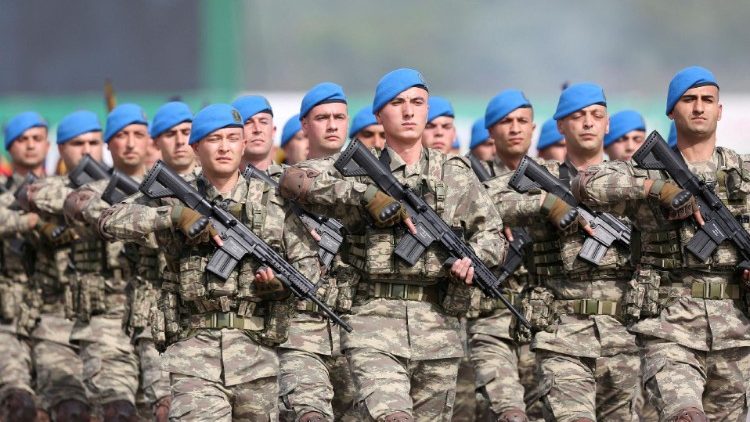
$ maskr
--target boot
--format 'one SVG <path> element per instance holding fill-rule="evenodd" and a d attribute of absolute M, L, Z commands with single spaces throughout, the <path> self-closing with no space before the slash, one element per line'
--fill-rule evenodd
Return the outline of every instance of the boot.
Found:
<path fill-rule="evenodd" d="M 678 412 L 673 422 L 708 422 L 708 418 L 702 411 L 695 407 L 688 407 L 690 408 L 683 409 Z"/>
<path fill-rule="evenodd" d="M 523 410 L 516 408 L 512 408 L 505 411 L 501 414 L 497 420 L 497 422 L 529 422 L 526 414 Z"/>
<path fill-rule="evenodd" d="M 3 401 L 2 406 L 2 413 L 4 416 L 4 420 L 8 421 L 31 422 L 35 421 L 36 415 L 36 407 L 32 396 L 29 392 L 22 390 L 11 390 Z"/>
<path fill-rule="evenodd" d="M 157 401 L 153 406 L 153 412 L 154 418 L 156 422 L 167 422 L 168 420 L 169 411 L 171 406 L 171 396 L 165 396 Z"/>
<path fill-rule="evenodd" d="M 107 422 L 138 422 L 138 417 L 136 409 L 134 405 L 124 400 L 117 400 L 103 405 L 103 420 Z"/>
<path fill-rule="evenodd" d="M 64 400 L 55 407 L 55 420 L 58 422 L 71 422 L 88 421 L 90 418 L 90 413 L 87 405 L 77 400 Z"/>
<path fill-rule="evenodd" d="M 385 422 L 413 422 L 413 417 L 408 414 L 404 412 L 396 412 L 394 413 L 389 415 L 385 418 Z"/>
<path fill-rule="evenodd" d="M 320 413 L 315 411 L 305 413 L 300 419 L 300 422 L 325 422 L 326 420 L 323 414 Z"/>

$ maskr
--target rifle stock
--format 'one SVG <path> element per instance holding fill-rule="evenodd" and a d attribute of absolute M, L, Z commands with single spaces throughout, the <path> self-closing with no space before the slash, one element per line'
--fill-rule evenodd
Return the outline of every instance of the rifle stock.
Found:
<path fill-rule="evenodd" d="M 113 170 L 110 179 L 109 183 L 102 194 L 101 198 L 110 205 L 121 202 L 125 198 L 138 192 L 139 184 L 129 176 L 117 170 Z"/>

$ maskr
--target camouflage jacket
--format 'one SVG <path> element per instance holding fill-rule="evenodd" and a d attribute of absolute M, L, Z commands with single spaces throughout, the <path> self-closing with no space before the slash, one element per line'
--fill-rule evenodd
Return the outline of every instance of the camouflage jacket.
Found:
<path fill-rule="evenodd" d="M 362 275 L 349 322 L 354 329 L 354 333 L 342 333 L 342 349 L 357 347 L 370 347 L 399 356 L 416 360 L 458 357 L 463 355 L 458 318 L 446 316 L 432 304 L 410 300 L 375 298 L 374 291 L 376 283 L 397 283 L 445 287 L 451 283 L 443 263 L 448 256 L 439 245 L 431 245 L 414 267 L 410 267 L 393 255 L 393 247 L 403 235 L 403 227 L 377 229 L 372 226 L 364 202 L 365 190 L 373 183 L 368 177 L 344 178 L 333 166 L 337 155 L 324 159 L 307 161 L 299 165 L 317 175 L 304 202 L 314 205 L 314 211 L 330 215 L 340 220 L 348 230 L 347 245 L 343 254 L 345 261 L 359 269 Z M 506 245 L 500 233 L 503 223 L 464 157 L 449 157 L 435 150 L 423 149 L 420 160 L 412 165 L 406 165 L 399 155 L 386 147 L 391 158 L 390 169 L 398 180 L 415 188 L 449 225 L 460 231 L 479 257 L 491 268 L 504 258 Z"/>
<path fill-rule="evenodd" d="M 666 172 L 641 170 L 634 162 L 608 162 L 586 169 L 574 183 L 574 193 L 585 202 L 629 217 L 641 233 L 641 271 L 652 272 L 660 279 L 659 297 L 664 297 L 663 309 L 657 317 L 643 319 L 632 327 L 630 331 L 673 341 L 696 350 L 719 350 L 750 345 L 750 322 L 743 312 L 739 301 L 727 300 L 710 300 L 692 297 L 691 288 L 697 283 L 739 284 L 739 275 L 736 270 L 737 254 L 732 243 L 727 241 L 720 245 L 708 262 L 699 262 L 682 248 L 695 232 L 693 218 L 681 222 L 667 221 L 656 199 L 644 195 L 644 180 L 668 179 Z M 694 173 L 708 184 L 715 184 L 717 193 L 733 214 L 747 221 L 750 211 L 750 156 L 741 156 L 730 150 L 717 148 L 710 161 L 687 164 Z M 729 179 L 734 179 L 733 187 L 727 188 Z"/>
<path fill-rule="evenodd" d="M 598 268 L 576 257 L 585 239 L 580 232 L 562 233 L 550 224 L 541 210 L 542 192 L 538 190 L 524 194 L 518 193 L 508 185 L 512 172 L 488 181 L 488 191 L 508 227 L 527 227 L 533 241 L 533 254 L 529 270 L 539 284 L 549 289 L 560 303 L 569 303 L 574 300 L 591 299 L 611 301 L 620 303 L 633 271 L 629 261 L 629 249 L 616 244 L 608 250 Z M 577 356 L 590 357 L 608 356 L 621 352 L 633 352 L 637 350 L 633 336 L 628 333 L 622 323 L 611 315 L 580 315 L 558 308 L 559 320 L 550 332 L 538 332 L 534 339 L 533 347 Z M 546 161 L 541 163 L 556 177 L 560 177 L 560 168 L 564 165 L 572 178 L 577 174 L 576 168 L 569 162 Z"/>
<path fill-rule="evenodd" d="M 172 224 L 171 215 L 172 207 L 182 203 L 173 197 L 155 200 L 137 194 L 103 213 L 99 221 L 99 230 L 106 238 L 115 238 L 128 242 L 145 243 L 152 232 L 165 254 L 168 272 L 176 275 L 176 281 L 162 284 L 163 293 L 178 294 L 179 313 L 192 322 L 202 314 L 195 309 L 203 304 L 224 301 L 224 298 L 249 303 L 259 311 L 291 313 L 290 301 L 282 301 L 279 306 L 260 299 L 253 282 L 259 264 L 255 259 L 245 258 L 225 282 L 205 271 L 205 265 L 215 249 L 214 243 L 189 246 L 181 231 Z M 171 344 L 162 356 L 162 370 L 195 376 L 232 385 L 267 376 L 275 376 L 278 371 L 278 363 L 274 350 L 260 344 L 260 336 L 251 330 L 226 329 L 184 329 L 180 340 Z M 316 283 L 320 271 L 314 242 L 297 218 L 287 210 L 282 199 L 260 180 L 245 181 L 241 176 L 231 192 L 225 198 L 200 175 L 193 183 L 204 187 L 207 200 L 226 201 L 230 210 L 240 214 L 239 218 L 310 280 Z M 196 262 L 201 262 L 200 266 L 194 268 Z"/>

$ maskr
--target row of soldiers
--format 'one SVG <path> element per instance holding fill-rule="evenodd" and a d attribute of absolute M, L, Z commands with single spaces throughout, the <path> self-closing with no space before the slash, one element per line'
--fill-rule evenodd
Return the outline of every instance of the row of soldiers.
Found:
<path fill-rule="evenodd" d="M 609 116 L 603 89 L 595 84 L 573 84 L 561 93 L 554 119 L 542 125 L 537 162 L 526 157 L 535 125 L 533 106 L 520 90 L 503 91 L 490 101 L 484 117 L 473 126 L 470 159 L 450 153 L 455 134 L 451 103 L 430 94 L 423 76 L 411 68 L 387 73 L 376 86 L 372 107 L 357 114 L 349 131 L 346 95 L 338 84 L 317 84 L 302 98 L 300 114 L 285 124 L 281 137 L 287 163 L 275 166 L 270 159 L 274 127 L 272 106 L 261 96 L 245 96 L 230 104 L 213 104 L 193 115 L 184 103 L 165 103 L 149 123 L 140 107 L 126 103 L 112 110 L 103 131 L 93 112 L 74 112 L 58 124 L 57 145 L 70 175 L 41 178 L 47 147 L 46 123 L 35 113 L 22 113 L 7 124 L 4 138 L 15 169 L 2 196 L 2 305 L 0 389 L 5 420 L 86 420 L 93 414 L 105 420 L 136 420 L 138 394 L 159 420 L 212 420 L 377 421 L 451 420 L 456 409 L 457 378 L 470 377 L 469 397 L 476 391 L 483 419 L 511 422 L 536 419 L 574 421 L 658 419 L 668 421 L 744 420 L 750 373 L 748 321 L 742 253 L 728 241 L 702 262 L 684 249 L 704 221 L 695 198 L 665 172 L 642 168 L 630 159 L 646 137 L 644 120 L 632 110 Z M 747 158 L 716 144 L 716 125 L 721 116 L 718 81 L 707 69 L 692 67 L 678 72 L 669 84 L 666 113 L 674 122 L 674 148 L 747 229 Z M 163 167 L 171 170 L 214 209 L 222 210 L 255 234 L 315 286 L 320 305 L 304 299 L 280 268 L 252 253 L 224 272 L 212 265 L 232 248 L 231 225 L 174 192 L 158 194 L 152 183 Z M 628 242 L 614 242 L 594 262 L 581 258 L 581 249 L 598 230 L 569 199 L 537 187 L 519 193 L 513 184 L 530 160 L 545 169 L 593 211 L 612 213 L 634 231 Z M 346 170 L 350 153 L 365 144 L 391 176 L 417 194 L 427 207 L 414 207 L 371 174 Z M 424 238 L 429 227 L 422 215 L 427 208 L 437 213 L 453 235 L 471 248 L 473 260 L 435 240 L 408 258 L 400 248 L 406 240 Z M 523 250 L 523 266 L 506 279 L 502 299 L 484 287 L 481 267 L 491 267 L 499 274 L 523 227 L 533 242 Z M 73 175 L 89 161 L 100 161 L 105 142 L 113 157 L 111 176 L 78 185 Z M 106 200 L 118 172 L 142 183 L 141 191 L 122 201 Z M 147 158 L 152 141 L 163 159 L 148 172 Z M 326 308 L 342 316 L 345 326 L 333 325 Z M 508 304 L 519 309 L 531 327 L 513 315 Z"/>

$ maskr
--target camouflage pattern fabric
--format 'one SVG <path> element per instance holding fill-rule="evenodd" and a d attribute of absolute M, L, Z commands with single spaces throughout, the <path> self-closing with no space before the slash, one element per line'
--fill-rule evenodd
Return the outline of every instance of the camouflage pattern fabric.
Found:
<path fill-rule="evenodd" d="M 265 377 L 229 386 L 223 383 L 179 374 L 171 374 L 170 381 L 172 388 L 172 400 L 169 417 L 169 421 L 207 421 L 228 422 L 237 421 L 260 422 L 277 421 L 276 404 L 276 394 L 278 390 L 278 385 L 275 377 Z"/>
<path fill-rule="evenodd" d="M 140 339 L 136 341 L 135 348 L 138 358 L 139 382 L 139 388 L 142 392 L 147 403 L 152 406 L 160 399 L 170 395 L 169 378 L 169 373 L 161 370 L 161 358 L 151 339 Z"/>
<path fill-rule="evenodd" d="M 740 285 L 735 267 L 738 257 L 731 242 L 723 242 L 706 264 L 699 262 L 682 249 L 694 232 L 692 219 L 682 222 L 667 221 L 655 199 L 646 196 L 643 188 L 645 179 L 659 180 L 668 178 L 663 172 L 641 170 L 632 162 L 612 162 L 590 168 L 574 181 L 576 195 L 584 201 L 630 217 L 643 234 L 645 254 L 641 259 L 643 271 L 653 273 L 655 282 L 650 286 L 658 300 L 657 315 L 646 315 L 630 329 L 644 341 L 651 337 L 661 339 L 665 344 L 674 343 L 689 352 L 682 355 L 704 356 L 709 360 L 720 360 L 722 355 L 734 353 L 738 361 L 744 361 L 750 344 L 750 323 L 745 312 L 747 304 L 733 299 L 705 299 L 693 296 L 694 287 L 710 283 L 717 286 Z M 734 215 L 746 216 L 750 207 L 748 202 L 750 157 L 739 155 L 730 150 L 717 148 L 709 162 L 687 163 L 692 172 L 707 183 L 716 185 L 716 192 Z M 652 378 L 658 367 L 670 368 L 683 363 L 670 356 L 658 358 L 656 354 L 643 350 L 643 380 L 652 403 L 663 416 L 673 408 L 665 408 L 675 402 L 652 399 L 657 396 L 670 397 L 681 396 L 680 402 L 703 403 L 707 412 L 714 410 L 703 394 L 719 375 L 715 372 L 702 372 L 702 378 L 693 378 L 699 388 L 683 389 L 674 384 L 661 385 L 657 392 Z M 732 403 L 733 392 L 727 391 L 727 398 L 715 397 L 714 403 Z M 747 375 L 736 369 L 734 376 L 747 380 Z M 725 181 L 730 178 L 736 181 L 732 187 Z M 670 377 L 673 372 L 667 370 L 666 375 Z M 670 251 L 660 255 L 657 251 Z M 660 245 L 660 239 L 668 239 Z"/>
<path fill-rule="evenodd" d="M 160 247 L 165 252 L 168 270 L 179 275 L 179 287 L 163 282 L 163 292 L 179 292 L 181 298 L 178 313 L 188 317 L 178 322 L 185 328 L 161 356 L 162 370 L 169 372 L 172 395 L 171 420 L 268 420 L 277 418 L 279 362 L 275 350 L 268 345 L 269 339 L 261 332 L 231 328 L 213 329 L 192 325 L 202 317 L 196 311 L 197 303 L 230 303 L 247 295 L 254 307 L 266 306 L 268 312 L 291 313 L 291 305 L 271 307 L 272 302 L 267 305 L 256 294 L 252 279 L 260 264 L 253 259 L 246 259 L 226 281 L 219 280 L 199 267 L 197 272 L 191 272 L 195 261 L 186 261 L 182 254 L 193 251 L 199 255 L 215 249 L 207 245 L 185 248 L 185 238 L 181 231 L 172 229 L 171 208 L 179 202 L 172 197 L 154 201 L 138 195 L 106 211 L 100 219 L 98 227 L 103 236 L 146 245 L 151 234 L 155 234 Z M 317 281 L 320 271 L 314 243 L 296 217 L 285 209 L 282 199 L 260 181 L 245 181 L 242 177 L 226 198 L 229 208 L 235 211 L 235 204 L 241 205 L 243 221 L 273 247 L 286 254 L 288 260 L 313 282 Z M 223 200 L 222 195 L 200 175 L 193 183 L 203 183 L 208 200 Z M 269 341 L 278 343 L 286 340 L 287 334 L 283 324 L 275 337 Z M 207 295 L 213 291 L 230 292 L 233 296 L 213 297 Z M 285 315 L 266 315 L 266 324 L 276 324 L 277 318 Z M 206 291 L 206 295 L 196 296 L 198 291 Z M 200 263 L 206 261 L 197 254 Z M 271 196 L 266 202 L 262 197 Z"/>
<path fill-rule="evenodd" d="M 313 178 L 309 192 L 299 201 L 310 204 L 313 211 L 330 215 L 340 220 L 352 235 L 347 240 L 350 244 L 342 257 L 363 272 L 350 315 L 344 316 L 353 329 L 352 333 L 342 333 L 341 346 L 346 353 L 358 393 L 357 402 L 364 415 L 377 420 L 397 411 L 409 413 L 417 420 L 449 419 L 454 400 L 455 381 L 459 359 L 464 355 L 459 322 L 456 317 L 445 314 L 437 303 L 377 297 L 376 284 L 402 283 L 408 278 L 411 284 L 448 286 L 447 273 L 442 264 L 447 257 L 438 245 L 432 245 L 414 267 L 409 267 L 393 256 L 393 246 L 402 235 L 401 228 L 374 229 L 369 226 L 367 212 L 363 205 L 363 196 L 371 181 L 368 177 L 345 178 L 332 167 L 337 155 L 325 159 L 308 161 L 300 164 Z M 504 255 L 505 245 L 499 234 L 502 222 L 464 158 L 449 158 L 438 151 L 425 149 L 417 163 L 408 166 L 396 153 L 386 147 L 391 158 L 390 169 L 398 180 L 420 189 L 424 198 L 449 225 L 463 229 L 465 237 L 478 255 L 491 267 Z M 422 395 L 431 391 L 435 393 L 428 400 Z"/>
<path fill-rule="evenodd" d="M 31 371 L 32 367 L 31 360 L 31 351 L 28 343 L 23 340 L 16 335 L 9 332 L 0 331 L 0 360 L 0 402 L 2 402 L 9 392 L 13 390 L 22 390 L 33 394 Z"/>

